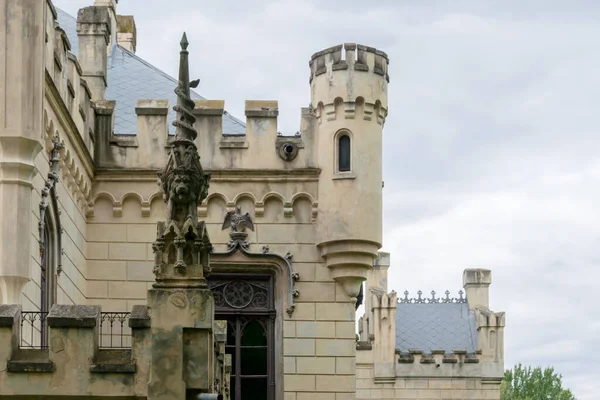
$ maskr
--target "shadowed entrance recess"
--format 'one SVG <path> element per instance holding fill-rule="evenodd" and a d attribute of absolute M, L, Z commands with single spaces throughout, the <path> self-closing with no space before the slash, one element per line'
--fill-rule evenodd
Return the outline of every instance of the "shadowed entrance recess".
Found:
<path fill-rule="evenodd" d="M 268 274 L 255 275 L 239 274 L 212 274 L 209 279 L 209 286 L 213 293 L 215 301 L 215 320 L 227 320 L 227 334 L 226 353 L 232 355 L 232 370 L 229 385 L 232 400 L 275 400 L 274 360 L 273 340 L 274 334 L 274 323 L 276 315 L 273 298 L 273 276 Z"/>

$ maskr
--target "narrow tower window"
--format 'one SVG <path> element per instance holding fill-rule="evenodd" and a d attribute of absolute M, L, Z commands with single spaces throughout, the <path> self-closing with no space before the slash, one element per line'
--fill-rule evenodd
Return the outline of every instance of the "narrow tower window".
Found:
<path fill-rule="evenodd" d="M 351 146 L 350 137 L 347 135 L 341 135 L 338 140 L 338 172 L 350 171 L 351 167 Z"/>

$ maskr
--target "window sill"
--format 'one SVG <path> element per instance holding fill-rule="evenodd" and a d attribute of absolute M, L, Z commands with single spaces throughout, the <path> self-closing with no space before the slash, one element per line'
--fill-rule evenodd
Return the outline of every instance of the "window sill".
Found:
<path fill-rule="evenodd" d="M 356 177 L 356 176 L 353 172 L 347 171 L 349 172 L 341 172 L 335 173 L 332 179 L 334 180 L 351 179 L 355 179 Z"/>

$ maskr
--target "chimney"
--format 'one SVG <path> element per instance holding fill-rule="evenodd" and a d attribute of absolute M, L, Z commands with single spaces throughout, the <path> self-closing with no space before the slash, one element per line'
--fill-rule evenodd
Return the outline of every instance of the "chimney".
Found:
<path fill-rule="evenodd" d="M 135 21 L 133 15 L 117 15 L 117 43 L 124 48 L 132 53 L 136 53 L 136 41 L 137 37 Z"/>
<path fill-rule="evenodd" d="M 104 100 L 107 82 L 107 48 L 110 43 L 111 31 L 111 20 L 109 7 L 101 6 L 91 6 L 79 10 L 77 20 L 77 29 L 79 45 L 79 52 L 78 57 L 80 65 L 82 69 L 82 75 L 89 87 L 93 101 Z"/>
<path fill-rule="evenodd" d="M 463 273 L 463 286 L 466 292 L 468 305 L 470 310 L 474 310 L 478 306 L 489 308 L 489 286 L 492 282 L 491 271 L 486 269 L 465 269 Z"/>

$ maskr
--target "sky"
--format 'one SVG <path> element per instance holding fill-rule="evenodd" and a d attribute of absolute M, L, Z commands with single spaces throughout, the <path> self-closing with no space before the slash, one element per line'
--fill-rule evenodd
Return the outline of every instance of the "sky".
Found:
<path fill-rule="evenodd" d="M 464 268 L 492 269 L 491 310 L 506 312 L 505 367 L 521 362 L 533 366 L 554 366 L 579 400 L 594 399 L 600 391 L 600 366 L 596 343 L 600 335 L 600 309 L 596 295 L 600 274 L 600 115 L 597 109 L 600 90 L 600 55 L 596 46 L 600 31 L 600 1 L 506 0 L 380 0 L 376 2 L 328 0 L 256 0 L 252 1 L 120 0 L 117 12 L 135 17 L 138 37 L 137 54 L 172 76 L 177 76 L 179 42 L 183 29 L 188 33 L 191 76 L 202 80 L 197 91 L 208 99 L 224 99 L 227 111 L 243 120 L 246 99 L 275 99 L 279 101 L 279 130 L 290 135 L 299 129 L 300 108 L 308 106 L 310 97 L 308 60 L 314 52 L 349 41 L 383 49 L 390 57 L 389 111 L 384 130 L 384 250 L 391 253 L 390 291 L 459 291 Z M 52 0 L 56 6 L 74 15 L 93 0 Z"/>

